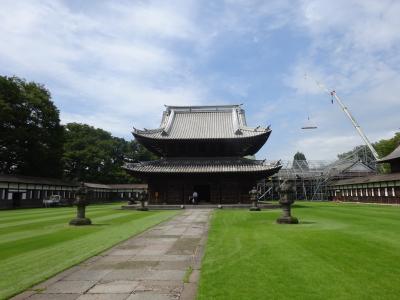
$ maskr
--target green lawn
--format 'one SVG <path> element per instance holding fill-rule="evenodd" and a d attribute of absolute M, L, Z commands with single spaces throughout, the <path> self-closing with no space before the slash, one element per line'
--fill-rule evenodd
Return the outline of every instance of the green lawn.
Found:
<path fill-rule="evenodd" d="M 326 203 L 299 203 L 293 210 L 293 215 L 299 218 L 301 225 L 278 225 L 274 223 L 280 212 L 276 210 L 259 212 L 219 210 L 214 213 L 205 255 L 203 262 L 198 295 L 198 300 L 208 299 L 400 299 L 400 207 Z"/>
<path fill-rule="evenodd" d="M 75 208 L 24 209 L 12 211 L 0 211 L 0 299 L 6 298 L 23 290 L 65 269 L 101 252 L 106 249 L 176 214 L 176 211 L 143 212 L 120 210 L 120 205 L 92 205 L 87 208 L 87 216 L 91 218 L 93 225 L 80 227 L 69 226 L 68 222 L 75 214 Z"/>

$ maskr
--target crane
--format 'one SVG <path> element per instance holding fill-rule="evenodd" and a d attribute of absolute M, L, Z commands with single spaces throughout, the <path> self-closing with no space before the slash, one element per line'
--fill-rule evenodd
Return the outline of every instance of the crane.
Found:
<path fill-rule="evenodd" d="M 343 102 L 338 96 L 335 90 L 331 90 L 331 91 L 324 85 L 320 82 L 314 79 L 314 80 L 318 87 L 322 89 L 323 91 L 327 93 L 333 98 L 334 98 L 343 111 L 350 120 L 352 124 L 367 146 L 370 150 L 376 160 L 380 159 L 378 154 L 372 145 L 368 138 L 363 131 L 361 127 L 356 120 L 349 110 L 344 104 Z M 309 77 L 312 78 L 306 74 L 305 74 L 305 78 Z"/>

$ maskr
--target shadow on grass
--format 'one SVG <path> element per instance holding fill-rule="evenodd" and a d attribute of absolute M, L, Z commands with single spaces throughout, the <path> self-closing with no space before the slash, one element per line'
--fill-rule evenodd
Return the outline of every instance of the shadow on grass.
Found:
<path fill-rule="evenodd" d="M 300 220 L 299 223 L 300 225 L 305 224 L 303 225 L 316 224 L 316 222 L 310 221 L 304 221 Z"/>
<path fill-rule="evenodd" d="M 297 208 L 295 209 L 299 208 L 304 209 L 308 209 L 312 208 L 312 207 L 304 205 L 298 204 L 294 204 L 293 203 L 292 208 Z"/>

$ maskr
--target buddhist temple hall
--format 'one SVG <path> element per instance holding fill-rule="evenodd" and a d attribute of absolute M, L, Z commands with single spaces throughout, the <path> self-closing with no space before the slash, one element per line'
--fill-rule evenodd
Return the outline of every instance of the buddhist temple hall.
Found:
<path fill-rule="evenodd" d="M 148 184 L 149 200 L 150 204 L 188 204 L 192 194 L 197 191 L 199 203 L 225 204 L 249 203 L 249 191 L 261 179 L 265 179 L 279 171 L 281 167 L 279 162 L 269 163 L 264 160 L 256 160 L 248 157 L 253 157 L 266 142 L 271 134 L 271 128 L 251 127 L 247 126 L 245 112 L 240 105 L 221 105 L 219 106 L 166 106 L 159 128 L 139 130 L 134 128 L 133 134 L 137 141 L 160 158 L 159 160 L 126 164 L 124 168 L 132 175 L 142 179 Z"/>

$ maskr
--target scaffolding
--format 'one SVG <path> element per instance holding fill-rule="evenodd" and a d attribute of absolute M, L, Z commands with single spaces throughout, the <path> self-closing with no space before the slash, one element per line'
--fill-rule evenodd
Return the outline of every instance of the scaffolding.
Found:
<path fill-rule="evenodd" d="M 347 178 L 364 176 L 377 173 L 376 161 L 379 156 L 359 124 L 349 110 L 338 96 L 335 90 L 328 90 L 320 81 L 315 80 L 315 83 L 325 92 L 331 96 L 332 104 L 334 99 L 351 122 L 353 126 L 366 144 L 357 148 L 348 155 L 335 161 L 317 161 L 313 160 L 309 161 L 304 160 L 282 161 L 282 168 L 278 173 L 267 179 L 263 180 L 258 183 L 259 195 L 259 200 L 275 200 L 279 198 L 277 190 L 282 181 L 287 180 L 292 181 L 296 188 L 296 199 L 303 200 L 330 200 L 331 197 L 329 187 L 333 181 Z M 308 124 L 307 126 L 303 126 L 302 129 L 315 129 L 318 127 Z M 310 76 L 306 75 L 306 78 Z"/>
<path fill-rule="evenodd" d="M 337 180 L 374 174 L 376 173 L 376 167 L 374 158 L 369 157 L 368 152 L 363 149 L 359 149 L 350 155 L 335 161 L 321 160 L 303 160 L 281 161 L 282 168 L 278 173 L 271 177 L 263 180 L 258 183 L 259 196 L 259 200 L 275 200 L 280 199 L 276 188 L 285 180 L 292 181 L 296 188 L 296 199 L 301 200 L 330 200 L 330 194 L 329 187 L 332 182 Z"/>

